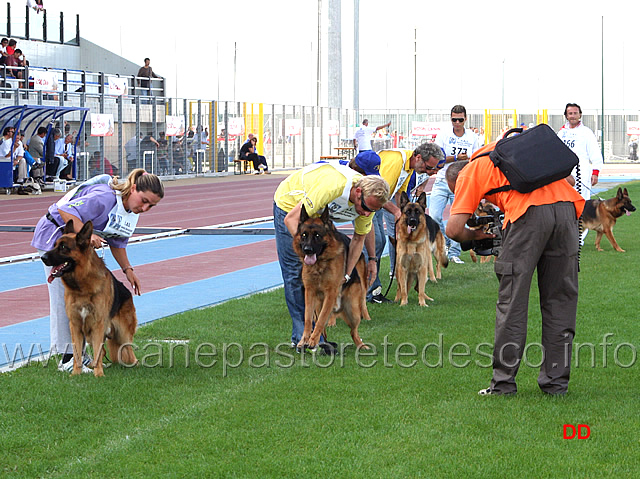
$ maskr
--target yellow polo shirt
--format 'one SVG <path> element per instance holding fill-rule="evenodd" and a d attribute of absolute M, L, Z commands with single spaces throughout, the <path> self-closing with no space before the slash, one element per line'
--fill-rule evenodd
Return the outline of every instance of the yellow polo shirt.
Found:
<path fill-rule="evenodd" d="M 378 153 L 381 159 L 380 174 L 381 177 L 386 180 L 389 185 L 391 195 L 394 192 L 399 178 L 403 168 L 408 174 L 401 187 L 397 192 L 406 191 L 413 171 L 409 165 L 409 160 L 413 154 L 413 150 L 402 150 L 406 153 L 407 163 L 404 167 L 402 153 L 396 150 L 383 150 Z"/>
<path fill-rule="evenodd" d="M 334 200 L 341 197 L 346 185 L 347 178 L 330 165 L 326 164 L 318 167 L 311 165 L 293 173 L 280 183 L 274 195 L 274 200 L 277 206 L 286 212 L 290 212 L 300 201 L 304 202 L 305 209 L 310 216 L 319 216 L 325 207 Z M 365 235 L 370 231 L 374 214 L 367 216 L 358 216 L 355 220 L 355 230 L 357 234 Z M 354 185 L 362 176 L 356 172 L 352 180 Z"/>

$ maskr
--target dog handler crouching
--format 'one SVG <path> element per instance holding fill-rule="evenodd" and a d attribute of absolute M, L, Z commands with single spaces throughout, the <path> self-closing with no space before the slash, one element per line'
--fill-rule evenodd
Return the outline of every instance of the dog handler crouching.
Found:
<path fill-rule="evenodd" d="M 313 163 L 295 172 L 281 182 L 275 193 L 273 206 L 275 235 L 279 263 L 283 278 L 286 303 L 292 319 L 291 343 L 294 348 L 302 338 L 304 327 L 305 300 L 301 274 L 302 270 L 302 263 L 293 248 L 293 238 L 297 232 L 302 206 L 310 216 L 318 216 L 327 206 L 331 212 L 330 216 L 333 221 L 340 222 L 354 221 L 355 230 L 348 252 L 346 270 L 347 274 L 351 274 L 362 252 L 365 238 L 371 229 L 374 212 L 380 209 L 389 199 L 389 187 L 385 180 L 378 176 L 364 176 L 337 162 Z M 370 279 L 375 278 L 377 265 L 375 261 L 369 261 L 367 265 L 367 274 Z M 372 241 L 367 246 L 370 256 L 374 256 L 374 245 Z M 321 338 L 321 346 L 325 352 L 334 352 L 322 344 L 325 338 Z"/>
<path fill-rule="evenodd" d="M 529 293 L 534 270 L 537 270 L 542 322 L 543 360 L 538 378 L 538 385 L 543 392 L 553 395 L 564 395 L 568 390 L 572 344 L 575 332 L 578 292 L 578 222 L 586 201 L 571 187 L 572 176 L 556 181 L 525 194 L 512 190 L 486 195 L 489 190 L 510 184 L 503 173 L 496 167 L 487 155 L 474 160 L 453 163 L 447 171 L 447 182 L 455 196 L 446 230 L 447 236 L 459 242 L 489 238 L 494 236 L 464 227 L 483 197 L 497 206 L 505 215 L 502 236 L 502 249 L 495 263 L 495 272 L 500 282 L 496 309 L 495 340 L 493 355 L 493 375 L 489 388 L 480 390 L 479 395 L 504 395 L 518 392 L 515 380 L 526 342 Z"/>
<path fill-rule="evenodd" d="M 127 257 L 126 248 L 129 238 L 134 233 L 139 214 L 148 211 L 164 197 L 163 185 L 158 177 L 141 169 L 134 169 L 123 182 L 109 175 L 99 175 L 83 183 L 69 192 L 57 202 L 50 206 L 46 215 L 39 220 L 31 244 L 41 255 L 53 248 L 65 225 L 69 220 L 73 221 L 75 231 L 79 232 L 85 222 L 92 220 L 94 228 L 91 243 L 96 249 L 102 245 L 103 240 L 107 242 L 114 257 L 137 295 L 141 294 L 140 283 Z M 51 267 L 44 265 L 45 275 L 47 279 L 50 305 L 50 329 L 51 353 L 62 353 L 63 355 L 58 367 L 61 371 L 71 372 L 73 367 L 73 350 L 69 322 L 65 309 L 64 294 L 64 284 L 60 278 L 53 278 L 49 281 Z M 86 353 L 83 358 L 83 372 L 91 372 L 86 366 L 92 361 Z"/>

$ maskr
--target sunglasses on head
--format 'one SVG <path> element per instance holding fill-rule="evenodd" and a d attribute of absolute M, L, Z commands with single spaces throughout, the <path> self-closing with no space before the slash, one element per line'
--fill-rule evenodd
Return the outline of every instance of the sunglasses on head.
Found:
<path fill-rule="evenodd" d="M 369 208 L 365 203 L 365 201 L 364 194 L 361 193 L 361 206 L 363 210 L 369 212 L 374 213 L 375 211 Z"/>
<path fill-rule="evenodd" d="M 461 123 L 465 121 L 465 119 L 463 118 L 451 118 L 451 121 L 454 122 L 459 122 Z"/>

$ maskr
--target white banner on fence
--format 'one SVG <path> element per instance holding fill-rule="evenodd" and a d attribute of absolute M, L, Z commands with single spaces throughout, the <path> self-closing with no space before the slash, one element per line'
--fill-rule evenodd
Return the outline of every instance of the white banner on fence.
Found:
<path fill-rule="evenodd" d="M 627 121 L 627 135 L 640 135 L 640 122 L 638 121 Z"/>
<path fill-rule="evenodd" d="M 180 136 L 184 135 L 185 131 L 185 121 L 183 116 L 170 116 L 165 116 L 166 125 L 166 129 L 165 134 L 168 136 Z"/>
<path fill-rule="evenodd" d="M 244 117 L 236 117 L 232 118 L 228 118 L 228 129 L 229 127 L 228 135 L 237 136 L 242 136 L 245 132 L 244 121 Z"/>
<path fill-rule="evenodd" d="M 37 70 L 31 70 L 30 73 L 33 77 L 35 90 L 52 91 L 57 91 L 58 87 L 58 78 L 56 72 Z"/>
<path fill-rule="evenodd" d="M 339 120 L 326 120 L 326 125 L 329 137 L 330 136 L 339 136 Z"/>
<path fill-rule="evenodd" d="M 443 130 L 444 124 L 440 123 L 436 123 L 424 122 L 412 121 L 412 127 L 411 134 L 414 136 L 431 136 L 435 137 Z"/>
<path fill-rule="evenodd" d="M 107 136 L 113 136 L 114 130 L 114 119 L 113 114 L 97 114 L 91 113 L 91 136 L 98 136 L 102 137 Z"/>
<path fill-rule="evenodd" d="M 108 94 L 118 96 L 126 95 L 128 87 L 127 86 L 127 78 L 111 77 L 109 79 Z"/>
<path fill-rule="evenodd" d="M 302 119 L 285 119 L 285 132 L 286 136 L 296 136 L 301 135 L 302 127 Z"/>

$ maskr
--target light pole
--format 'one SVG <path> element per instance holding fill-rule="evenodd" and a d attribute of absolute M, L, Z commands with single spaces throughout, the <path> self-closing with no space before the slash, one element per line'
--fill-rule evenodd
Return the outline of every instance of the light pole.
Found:
<path fill-rule="evenodd" d="M 501 109 L 504 110 L 504 94 L 505 70 L 505 64 L 506 58 L 503 58 L 502 65 L 502 102 Z"/>

